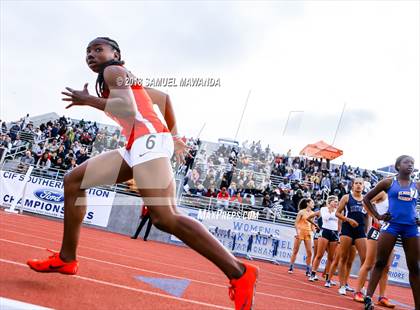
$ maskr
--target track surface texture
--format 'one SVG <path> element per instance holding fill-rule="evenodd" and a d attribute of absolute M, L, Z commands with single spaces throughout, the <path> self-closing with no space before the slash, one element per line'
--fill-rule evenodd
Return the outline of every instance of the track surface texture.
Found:
<path fill-rule="evenodd" d="M 49 254 L 45 249 L 60 250 L 63 222 L 30 215 L 14 215 L 0 210 L 0 296 L 11 299 L 54 309 L 226 309 L 235 308 L 228 296 L 228 282 L 224 275 L 211 263 L 189 248 L 150 241 L 133 240 L 126 236 L 86 227 L 82 228 L 78 254 L 80 265 L 79 273 L 75 276 L 34 272 L 25 264 L 28 258 L 46 258 Z M 315 283 L 308 282 L 302 270 L 297 269 L 294 274 L 288 275 L 286 267 L 258 261 L 253 261 L 260 269 L 254 309 L 324 309 L 363 309 L 363 305 L 354 302 L 351 295 L 343 296 L 338 295 L 337 287 L 325 288 L 323 279 Z M 414 309 L 411 289 L 389 285 L 387 296 L 398 303 L 397 309 Z M 173 294 L 139 279 L 138 277 L 161 283 L 171 282 L 178 282 L 186 284 L 177 294 Z M 355 287 L 355 280 L 351 279 L 350 284 Z M 375 309 L 385 309 L 380 306 Z"/>

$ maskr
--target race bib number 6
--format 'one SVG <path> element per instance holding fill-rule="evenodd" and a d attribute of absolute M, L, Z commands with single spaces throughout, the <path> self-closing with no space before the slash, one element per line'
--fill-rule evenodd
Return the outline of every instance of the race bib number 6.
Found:
<path fill-rule="evenodd" d="M 156 135 L 151 135 L 147 138 L 146 143 L 146 148 L 149 150 L 153 149 L 155 147 L 156 143 Z"/>

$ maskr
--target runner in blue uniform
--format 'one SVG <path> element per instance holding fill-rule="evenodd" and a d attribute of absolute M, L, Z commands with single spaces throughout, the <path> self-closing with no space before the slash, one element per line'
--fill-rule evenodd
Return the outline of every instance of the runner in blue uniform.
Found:
<path fill-rule="evenodd" d="M 416 213 L 416 205 L 420 188 L 420 182 L 413 182 L 410 177 L 414 170 L 414 160 L 411 156 L 403 155 L 396 159 L 395 168 L 399 173 L 394 177 L 382 180 L 365 196 L 364 201 L 366 208 L 372 213 L 375 218 L 387 222 L 382 226 L 378 242 L 378 246 L 375 266 L 370 279 L 365 300 L 365 309 L 373 309 L 372 297 L 375 290 L 385 268 L 390 254 L 394 247 L 398 236 L 401 236 L 402 241 L 409 273 L 409 280 L 414 298 L 415 306 L 415 310 L 420 310 L 420 282 L 419 263 L 420 251 L 419 232 L 418 227 L 420 223 Z M 387 213 L 380 215 L 370 201 L 382 191 L 388 192 L 389 208 Z"/>
<path fill-rule="evenodd" d="M 363 196 L 362 194 L 364 186 L 364 180 L 361 178 L 355 178 L 353 181 L 351 193 L 344 195 L 340 201 L 339 206 L 336 212 L 336 215 L 342 222 L 340 238 L 340 248 L 339 271 L 340 287 L 338 291 L 340 295 L 346 295 L 346 275 L 348 272 L 347 261 L 350 249 L 353 243 L 356 247 L 360 258 L 361 264 L 365 261 L 366 251 L 365 213 L 363 207 Z"/>

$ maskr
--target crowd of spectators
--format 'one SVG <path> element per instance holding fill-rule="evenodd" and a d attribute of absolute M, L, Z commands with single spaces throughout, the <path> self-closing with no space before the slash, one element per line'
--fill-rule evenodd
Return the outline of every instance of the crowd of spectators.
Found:
<path fill-rule="evenodd" d="M 17 122 L 12 122 L 8 127 L 6 123 L 0 121 L 2 130 L 0 140 L 0 146 L 1 152 L 3 157 L 20 161 L 19 169 L 23 169 L 27 164 L 34 165 L 46 174 L 53 168 L 61 170 L 69 170 L 81 164 L 89 158 L 110 149 L 114 149 L 125 145 L 125 141 L 118 128 L 111 130 L 106 126 L 99 128 L 96 122 L 82 120 L 76 121 L 63 116 L 56 120 L 51 120 L 36 126 L 30 121 L 29 115 L 27 115 Z M 26 136 L 23 141 L 20 136 Z"/>
<path fill-rule="evenodd" d="M 232 209 L 246 207 L 261 211 L 268 218 L 274 217 L 277 211 L 293 213 L 297 213 L 299 201 L 305 197 L 311 197 L 315 202 L 316 208 L 320 208 L 329 194 L 335 194 L 340 198 L 349 192 L 352 180 L 356 177 L 362 177 L 365 181 L 365 191 L 369 190 L 383 177 L 374 171 L 370 171 L 352 167 L 344 163 L 339 166 L 332 165 L 329 161 L 304 157 L 293 157 L 290 150 L 284 155 L 272 153 L 268 145 L 263 151 L 259 142 L 253 142 L 248 148 L 245 143 L 240 150 L 238 146 L 228 146 L 221 144 L 217 150 L 207 155 L 205 146 L 199 150 L 194 165 L 186 173 L 183 184 L 184 196 L 213 198 L 216 208 Z"/>
<path fill-rule="evenodd" d="M 190 147 L 184 165 L 177 165 L 173 160 L 173 166 L 177 173 L 184 175 L 183 192 L 184 196 L 212 198 L 218 208 L 233 209 L 245 206 L 262 211 L 267 217 L 274 216 L 277 211 L 296 213 L 299 201 L 304 197 L 313 197 L 317 208 L 320 207 L 328 194 L 335 194 L 340 198 L 349 191 L 351 180 L 357 177 L 364 177 L 366 191 L 376 184 L 382 176 L 375 172 L 352 167 L 344 163 L 339 166 L 333 165 L 328 161 L 303 157 L 293 157 L 290 150 L 285 154 L 274 154 L 268 146 L 263 148 L 260 141 L 249 143 L 245 141 L 240 148 L 238 144 L 218 144 L 216 148 L 209 143 L 194 139 L 183 139 Z M 5 122 L 1 122 L 0 152 L 6 152 L 6 157 L 11 157 L 20 161 L 19 168 L 23 170 L 26 165 L 34 165 L 47 174 L 51 168 L 69 170 L 81 164 L 89 158 L 110 149 L 114 149 L 125 145 L 125 141 L 118 128 L 109 129 L 105 126 L 100 126 L 95 122 L 81 120 L 77 121 L 64 117 L 35 126 L 26 114 L 20 121 L 12 123 L 8 126 Z"/>

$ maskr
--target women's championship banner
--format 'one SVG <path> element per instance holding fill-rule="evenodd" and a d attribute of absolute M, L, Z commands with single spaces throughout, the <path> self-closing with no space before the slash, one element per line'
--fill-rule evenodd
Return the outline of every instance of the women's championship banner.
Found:
<path fill-rule="evenodd" d="M 58 218 L 64 218 L 64 190 L 62 181 L 30 176 L 27 184 L 25 181 L 25 175 L 7 171 L 1 171 L 0 182 L 0 205 L 9 207 L 15 204 L 17 208 L 26 211 Z M 83 223 L 104 227 L 107 226 L 113 203 L 115 192 L 105 190 L 97 188 L 92 188 L 87 191 L 87 210 Z"/>
<path fill-rule="evenodd" d="M 249 219 L 249 214 L 236 213 L 234 217 L 221 212 L 209 212 L 205 210 L 199 210 L 186 207 L 179 207 L 180 212 L 196 219 L 206 226 L 209 231 L 228 249 L 233 253 L 253 258 L 261 259 L 279 263 L 289 263 L 292 254 L 296 231 L 294 227 L 275 223 L 265 222 Z M 400 246 L 396 246 L 393 259 L 389 273 L 389 280 L 395 282 L 408 285 L 409 283 L 408 270 L 406 264 L 404 252 Z M 305 266 L 306 254 L 302 241 L 296 260 L 296 264 Z M 319 269 L 323 270 L 327 262 L 327 255 L 324 253 Z M 174 236 L 171 236 L 171 241 L 176 242 L 182 242 Z M 358 269 L 357 269 L 353 275 L 357 276 Z"/>

